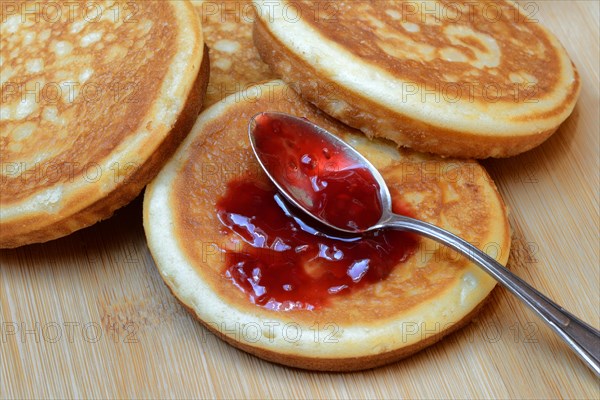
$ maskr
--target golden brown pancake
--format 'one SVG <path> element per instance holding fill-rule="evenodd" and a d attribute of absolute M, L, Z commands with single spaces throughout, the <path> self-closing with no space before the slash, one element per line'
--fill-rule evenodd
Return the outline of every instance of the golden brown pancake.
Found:
<path fill-rule="evenodd" d="M 261 303 L 239 287 L 245 283 L 232 279 L 231 268 L 236 268 L 235 259 L 253 251 L 244 237 L 226 226 L 218 216 L 218 205 L 225 199 L 247 196 L 233 184 L 254 185 L 268 191 L 274 189 L 259 167 L 249 147 L 247 125 L 252 115 L 265 110 L 284 112 L 307 118 L 343 138 L 368 158 L 382 173 L 392 193 L 394 204 L 400 204 L 414 216 L 445 228 L 476 244 L 504 264 L 508 259 L 510 240 L 505 208 L 493 182 L 477 162 L 437 157 L 399 149 L 391 142 L 368 139 L 358 131 L 338 122 L 303 100 L 282 81 L 273 81 L 231 96 L 204 111 L 175 155 L 147 188 L 144 200 L 144 226 L 149 246 L 159 271 L 174 294 L 205 326 L 233 345 L 265 359 L 290 366 L 318 370 L 345 371 L 371 368 L 405 357 L 433 343 L 468 322 L 495 285 L 494 280 L 463 258 L 427 239 L 413 237 L 416 242 L 406 260 L 393 264 L 390 273 L 354 289 L 333 294 L 311 309 L 307 304 L 316 304 L 310 293 L 303 303 L 281 302 L 275 297 Z M 319 280 L 329 272 L 319 263 L 308 262 L 300 265 L 301 271 Z M 285 252 L 286 240 L 275 240 L 271 245 Z M 279 253 L 264 249 L 273 260 L 290 253 Z M 274 264 L 267 262 L 262 268 L 265 278 Z M 397 240 L 392 246 L 405 246 L 406 242 Z M 263 221 L 252 220 L 257 227 Z M 371 265 L 374 272 L 379 265 Z"/>
<path fill-rule="evenodd" d="M 250 0 L 233 0 L 219 1 L 193 0 L 192 2 L 200 16 L 205 41 L 209 48 L 210 54 L 210 78 L 204 101 L 204 108 L 222 100 L 226 97 L 256 84 L 276 78 L 275 76 L 261 59 L 253 43 L 252 36 L 252 28 L 255 17 L 254 8 Z"/>
<path fill-rule="evenodd" d="M 0 121 L 1 143 L 0 247 L 13 247 L 58 238 L 108 217 L 118 208 L 132 200 L 156 173 L 189 131 L 199 112 L 208 77 L 208 63 L 198 20 L 193 7 L 186 1 L 116 3 L 102 0 L 87 8 L 52 2 L 13 2 L 2 9 L 0 66 L 2 85 Z"/>
<path fill-rule="evenodd" d="M 257 18 L 254 29 L 254 41 L 263 60 L 304 97 L 331 115 L 373 137 L 388 138 L 403 146 L 443 155 L 472 158 L 507 157 L 530 149 L 546 140 L 572 112 L 580 90 L 580 81 L 576 69 L 558 40 L 525 11 L 508 1 L 457 2 L 453 1 L 355 1 L 341 2 L 319 1 L 278 1 L 256 0 Z"/>

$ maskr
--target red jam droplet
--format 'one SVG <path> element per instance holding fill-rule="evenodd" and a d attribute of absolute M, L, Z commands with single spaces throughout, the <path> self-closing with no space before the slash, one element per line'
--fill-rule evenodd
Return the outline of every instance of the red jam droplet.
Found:
<path fill-rule="evenodd" d="M 260 159 L 270 172 L 274 179 L 305 209 L 331 225 L 347 230 L 354 231 L 365 230 L 378 222 L 382 214 L 382 208 L 379 196 L 379 185 L 370 172 L 340 149 L 322 137 L 311 128 L 303 123 L 283 122 L 263 114 L 256 117 L 256 125 L 254 131 L 254 144 Z"/>

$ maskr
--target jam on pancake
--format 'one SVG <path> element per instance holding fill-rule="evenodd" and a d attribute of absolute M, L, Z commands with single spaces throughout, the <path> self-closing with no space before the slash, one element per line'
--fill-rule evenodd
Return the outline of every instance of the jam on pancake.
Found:
<path fill-rule="evenodd" d="M 303 222 L 281 199 L 276 197 L 277 191 L 273 186 L 264 188 L 246 179 L 242 179 L 229 182 L 227 193 L 217 202 L 217 210 L 220 221 L 244 240 L 242 251 L 226 251 L 226 266 L 225 274 L 239 288 L 247 294 L 253 303 L 271 309 L 280 310 L 303 309 L 311 310 L 326 305 L 332 295 L 347 293 L 366 284 L 376 282 L 386 278 L 394 267 L 409 257 L 416 248 L 417 240 L 412 234 L 398 231 L 379 231 L 352 238 L 335 238 L 329 233 L 320 232 Z M 394 210 L 399 213 L 406 210 Z"/>

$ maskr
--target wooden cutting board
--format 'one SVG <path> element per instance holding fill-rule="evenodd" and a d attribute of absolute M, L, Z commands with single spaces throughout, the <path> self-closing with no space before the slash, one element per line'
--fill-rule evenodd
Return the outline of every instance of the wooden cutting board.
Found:
<path fill-rule="evenodd" d="M 410 359 L 385 367 L 358 373 L 314 373 L 287 368 L 265 362 L 226 345 L 206 331 L 185 312 L 163 284 L 146 246 L 142 225 L 140 197 L 109 220 L 57 241 L 1 252 L 0 287 L 0 398 L 128 397 L 145 398 L 233 397 L 260 398 L 402 398 L 600 398 L 600 381 L 527 308 L 501 287 L 494 291 L 486 308 L 471 325 Z M 600 327 L 599 162 L 599 3 L 595 1 L 522 1 L 533 19 L 545 24 L 558 36 L 571 55 L 581 74 L 583 89 L 575 111 L 558 132 L 541 147 L 512 159 L 484 161 L 510 208 L 513 239 L 509 268 L 593 326 Z"/>

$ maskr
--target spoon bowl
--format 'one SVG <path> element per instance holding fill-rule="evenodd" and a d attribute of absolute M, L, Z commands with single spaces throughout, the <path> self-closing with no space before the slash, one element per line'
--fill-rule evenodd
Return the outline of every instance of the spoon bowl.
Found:
<path fill-rule="evenodd" d="M 251 145 L 260 164 L 270 179 L 289 202 L 323 225 L 338 232 L 355 235 L 378 228 L 391 212 L 391 196 L 381 175 L 361 154 L 334 135 L 307 120 L 280 113 L 260 113 L 251 120 L 249 128 Z"/>
<path fill-rule="evenodd" d="M 364 156 L 338 137 L 305 119 L 283 113 L 263 112 L 254 116 L 249 123 L 249 135 L 251 146 L 260 165 L 284 198 L 306 215 L 328 228 L 342 233 L 355 235 L 379 229 L 398 229 L 422 235 L 454 249 L 480 267 L 524 302 L 566 342 L 596 375 L 600 377 L 600 332 L 576 317 L 539 292 L 488 255 L 463 239 L 441 228 L 426 222 L 393 213 L 391 195 L 381 174 Z"/>

